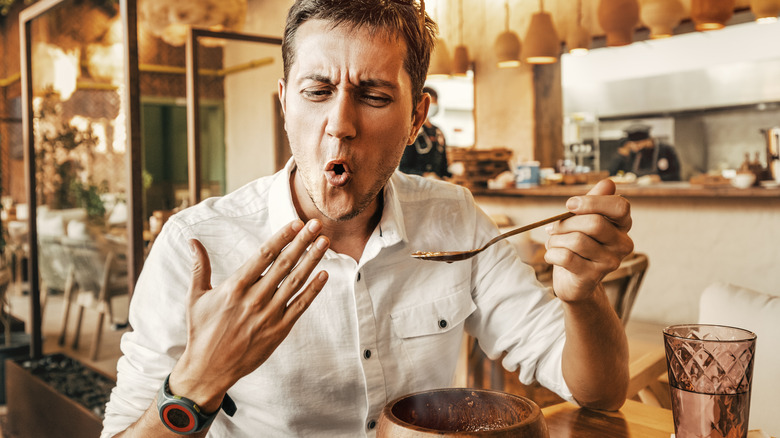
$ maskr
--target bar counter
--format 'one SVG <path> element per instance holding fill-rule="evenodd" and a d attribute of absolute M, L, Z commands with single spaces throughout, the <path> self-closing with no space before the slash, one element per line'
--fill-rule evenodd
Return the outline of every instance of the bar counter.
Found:
<path fill-rule="evenodd" d="M 725 282 L 776 295 L 780 277 L 780 188 L 747 188 L 692 186 L 686 183 L 662 183 L 648 186 L 619 184 L 616 191 L 630 200 L 633 225 L 629 233 L 635 244 L 635 251 L 648 255 L 649 267 L 636 299 L 631 318 L 662 325 L 697 321 L 699 296 L 707 286 L 718 281 Z M 590 185 L 567 186 L 542 186 L 534 188 L 491 190 L 472 190 L 478 205 L 493 217 L 508 217 L 516 227 L 563 213 L 567 197 L 586 194 Z M 510 242 L 521 246 L 527 238 L 544 244 L 548 236 L 542 228 L 510 238 Z"/>
<path fill-rule="evenodd" d="M 685 182 L 667 182 L 649 185 L 625 184 L 617 184 L 618 193 L 629 198 L 653 198 L 657 197 L 702 198 L 773 198 L 780 199 L 780 187 L 767 188 L 763 187 L 752 187 L 745 189 L 736 188 L 729 185 L 723 186 L 711 186 L 695 185 Z M 525 188 L 487 189 L 472 189 L 472 193 L 476 196 L 538 197 L 570 197 L 586 193 L 592 185 L 549 185 Z"/>

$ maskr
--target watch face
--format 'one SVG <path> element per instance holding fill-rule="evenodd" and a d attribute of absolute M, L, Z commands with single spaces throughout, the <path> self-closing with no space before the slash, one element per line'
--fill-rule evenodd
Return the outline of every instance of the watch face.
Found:
<path fill-rule="evenodd" d="M 168 427 L 177 432 L 189 432 L 195 429 L 196 423 L 193 413 L 179 405 L 169 404 L 163 410 L 162 415 L 165 422 Z"/>

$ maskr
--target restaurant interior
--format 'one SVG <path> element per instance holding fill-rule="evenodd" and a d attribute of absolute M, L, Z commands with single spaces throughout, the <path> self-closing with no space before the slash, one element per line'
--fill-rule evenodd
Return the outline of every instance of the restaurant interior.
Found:
<path fill-rule="evenodd" d="M 470 188 L 476 201 L 504 231 L 564 212 L 567 197 L 585 194 L 599 179 L 611 178 L 632 207 L 634 252 L 603 282 L 629 339 L 631 381 L 628 401 L 619 413 L 584 413 L 541 386 L 523 385 L 496 360 L 489 360 L 466 335 L 455 386 L 491 389 L 527 396 L 542 408 L 552 436 L 668 436 L 674 432 L 663 333 L 669 325 L 701 322 L 746 328 L 758 335 L 749 427 L 758 436 L 780 436 L 776 397 L 780 385 L 780 189 L 780 2 L 764 0 L 538 0 L 427 0 L 424 5 L 440 31 L 426 84 L 438 90 L 440 111 L 430 119 L 446 138 L 451 182 Z M 131 329 L 126 319 L 133 287 L 162 224 L 172 215 L 209 197 L 223 195 L 282 168 L 291 156 L 277 95 L 277 80 L 282 76 L 281 37 L 291 0 L 0 0 L 0 298 L 1 351 L 0 430 L 3 437 L 97 436 L 106 393 L 81 395 L 75 405 L 45 383 L 21 383 L 25 364 L 77 363 L 64 374 L 93 372 L 101 382 L 85 384 L 109 392 L 115 378 L 121 335 Z M 609 170 L 626 141 L 626 129 L 641 123 L 654 138 L 673 147 L 681 167 L 676 181 L 664 181 L 651 173 Z M 509 239 L 543 284 L 552 286 L 551 268 L 544 260 L 546 233 L 540 228 Z M 599 424 L 617 431 L 569 435 L 579 422 Z M 43 422 L 35 416 L 47 398 L 58 398 Z"/>

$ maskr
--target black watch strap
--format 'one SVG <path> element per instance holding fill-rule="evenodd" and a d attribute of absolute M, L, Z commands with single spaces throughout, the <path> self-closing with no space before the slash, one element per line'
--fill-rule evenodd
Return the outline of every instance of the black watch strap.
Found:
<path fill-rule="evenodd" d="M 214 412 L 210 414 L 204 413 L 198 404 L 188 398 L 171 394 L 169 386 L 169 379 L 170 375 L 168 375 L 160 389 L 157 399 L 158 410 L 162 422 L 168 429 L 176 433 L 184 435 L 193 434 L 199 432 L 208 427 L 217 415 L 220 409 L 224 410 L 227 415 L 232 416 L 236 411 L 236 406 L 232 399 L 226 394 L 219 408 Z"/>

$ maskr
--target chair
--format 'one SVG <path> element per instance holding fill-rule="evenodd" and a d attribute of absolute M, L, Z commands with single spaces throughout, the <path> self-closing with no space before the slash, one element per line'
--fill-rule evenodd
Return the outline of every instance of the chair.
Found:
<path fill-rule="evenodd" d="M 604 278 L 602 282 L 610 302 L 624 326 L 627 324 L 634 302 L 649 264 L 648 258 L 645 254 L 639 253 L 634 253 L 622 261 L 619 267 Z"/>
<path fill-rule="evenodd" d="M 126 253 L 120 246 L 106 244 L 100 245 L 90 240 L 63 238 L 62 243 L 72 263 L 73 277 L 76 285 L 66 291 L 62 330 L 59 339 L 59 344 L 64 346 L 71 305 L 75 303 L 78 307 L 75 333 L 72 345 L 74 349 L 78 348 L 83 312 L 85 308 L 95 309 L 98 313 L 98 317 L 90 353 L 91 360 L 97 360 L 98 350 L 104 324 L 104 318 L 107 313 L 110 321 L 113 325 L 114 319 L 111 303 L 113 297 L 128 294 L 128 287 Z"/>
<path fill-rule="evenodd" d="M 50 291 L 58 291 L 63 293 L 73 286 L 73 278 L 72 265 L 61 241 L 62 236 L 42 235 L 38 235 L 39 251 L 38 255 L 39 261 L 38 265 L 41 282 L 40 289 L 42 293 L 41 302 L 41 313 L 45 310 Z"/>
<path fill-rule="evenodd" d="M 647 352 L 635 359 L 632 359 L 629 365 L 629 384 L 627 392 L 627 398 L 647 404 L 667 409 L 671 409 L 671 396 L 666 376 L 667 370 L 665 352 L 661 345 L 657 348 Z"/>
<path fill-rule="evenodd" d="M 713 283 L 703 290 L 699 303 L 699 322 L 703 323 L 733 326 L 749 330 L 757 335 L 754 364 L 750 413 L 750 429 L 760 429 L 772 436 L 780 436 L 780 416 L 778 416 L 777 397 L 780 392 L 780 336 L 780 296 L 774 296 L 726 283 Z"/>

